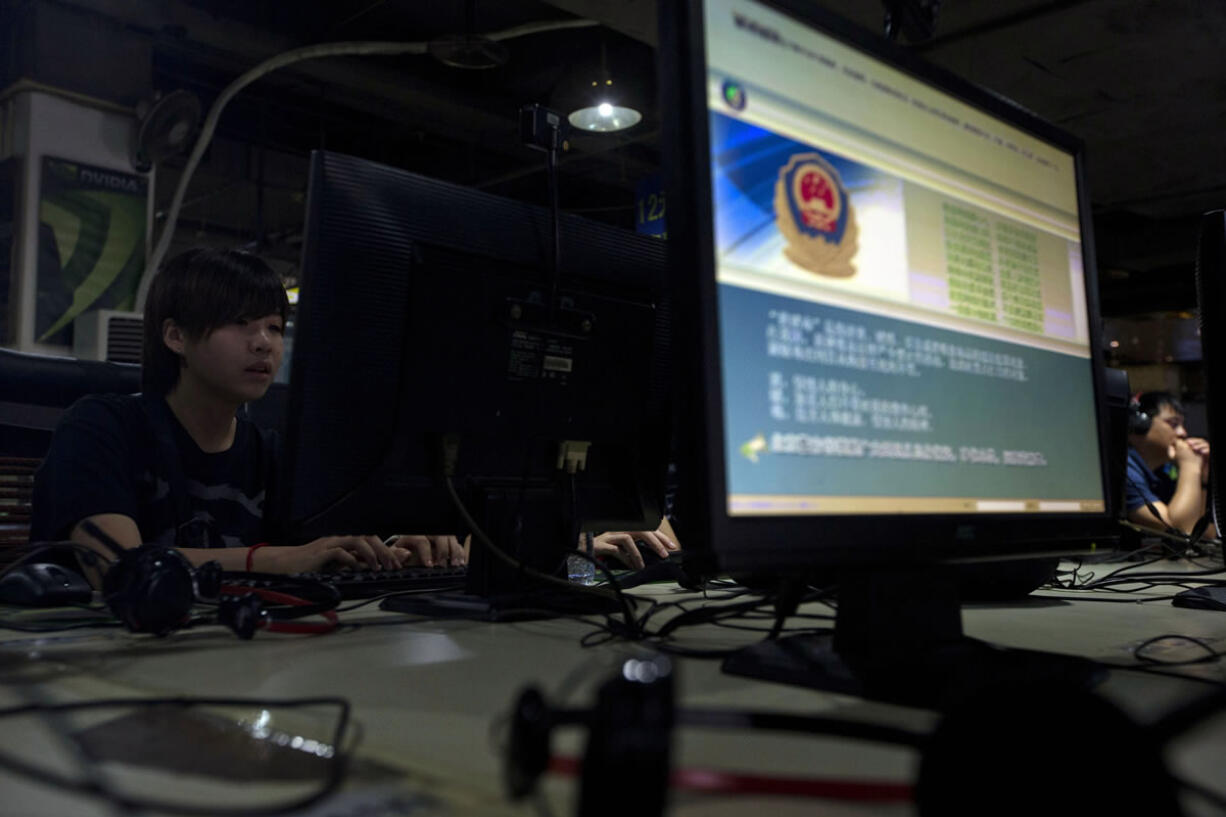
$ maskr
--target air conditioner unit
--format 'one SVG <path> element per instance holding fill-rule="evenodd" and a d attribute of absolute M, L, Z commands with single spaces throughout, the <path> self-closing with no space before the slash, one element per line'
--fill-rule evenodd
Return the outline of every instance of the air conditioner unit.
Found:
<path fill-rule="evenodd" d="M 73 350 L 76 357 L 84 359 L 101 360 L 111 362 L 140 364 L 142 343 L 142 318 L 141 313 L 102 309 L 85 312 L 75 319 L 73 333 Z"/>

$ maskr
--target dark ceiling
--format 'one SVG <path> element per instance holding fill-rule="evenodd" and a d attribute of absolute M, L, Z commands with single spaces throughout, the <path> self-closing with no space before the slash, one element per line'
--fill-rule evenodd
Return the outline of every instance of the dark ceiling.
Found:
<path fill-rule="evenodd" d="M 425 55 L 390 58 L 336 58 L 301 64 L 272 74 L 239 95 L 221 120 L 217 143 L 192 184 L 180 229 L 245 235 L 292 259 L 300 220 L 306 155 L 313 147 L 327 147 L 513 197 L 544 201 L 543 154 L 520 145 L 515 114 L 522 103 L 548 103 L 569 77 L 604 46 L 611 66 L 652 102 L 646 121 L 621 135 L 579 135 L 562 163 L 560 195 L 563 208 L 631 226 L 634 185 L 660 168 L 659 119 L 653 104 L 656 0 L 358 0 L 354 2 L 250 0 L 36 0 L 142 37 L 150 44 L 151 89 L 166 92 L 187 87 L 208 106 L 230 80 L 267 57 L 300 45 L 339 40 L 429 41 L 468 30 L 496 31 L 531 22 L 591 19 L 602 24 L 507 39 L 508 61 L 485 72 L 450 68 Z M 1226 3 L 1200 0 L 946 0 L 939 12 L 934 39 L 909 46 L 934 61 L 1029 109 L 1086 140 L 1103 313 L 1118 316 L 1193 306 L 1192 275 L 1197 216 L 1226 205 Z M 881 0 L 826 0 L 822 4 L 875 33 L 882 29 Z M 170 161 L 157 184 L 159 201 L 167 201 L 178 172 Z M 37 1 L 0 0 L 20 7 Z"/>

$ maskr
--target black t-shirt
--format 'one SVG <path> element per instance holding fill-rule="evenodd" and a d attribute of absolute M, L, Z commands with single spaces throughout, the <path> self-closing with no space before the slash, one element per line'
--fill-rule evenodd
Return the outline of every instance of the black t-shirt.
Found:
<path fill-rule="evenodd" d="M 239 547 L 279 539 L 271 509 L 276 488 L 279 445 L 275 432 L 261 429 L 240 415 L 231 449 L 218 453 L 203 453 L 161 397 L 107 395 L 86 397 L 73 404 L 58 424 L 51 446 L 35 477 L 31 541 L 64 540 L 78 521 L 95 514 L 116 513 L 133 518 L 144 542 L 185 547 Z"/>

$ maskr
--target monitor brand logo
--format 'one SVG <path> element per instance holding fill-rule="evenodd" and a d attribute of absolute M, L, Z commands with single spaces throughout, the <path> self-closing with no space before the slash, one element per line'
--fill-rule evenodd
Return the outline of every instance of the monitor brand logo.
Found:
<path fill-rule="evenodd" d="M 778 228 L 787 242 L 784 253 L 795 264 L 817 274 L 835 277 L 850 277 L 857 272 L 852 262 L 858 248 L 858 227 L 850 198 L 836 169 L 817 152 L 793 155 L 780 171 L 775 187 L 774 209 Z"/>

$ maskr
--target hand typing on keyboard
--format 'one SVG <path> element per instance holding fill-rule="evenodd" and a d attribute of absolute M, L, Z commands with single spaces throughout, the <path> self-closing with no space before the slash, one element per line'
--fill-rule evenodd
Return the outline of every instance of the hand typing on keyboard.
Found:
<path fill-rule="evenodd" d="M 460 566 L 466 564 L 467 551 L 454 536 L 399 535 L 385 540 L 373 535 L 324 537 L 299 546 L 261 546 L 250 553 L 249 569 L 261 572 L 294 574 L 327 570 L 394 570 L 407 567 L 429 567 Z"/>
<path fill-rule="evenodd" d="M 402 535 L 387 538 L 385 543 L 400 560 L 400 566 L 412 566 L 419 565 L 428 567 L 457 566 L 466 565 L 469 542 L 461 544 L 456 536 Z"/>

